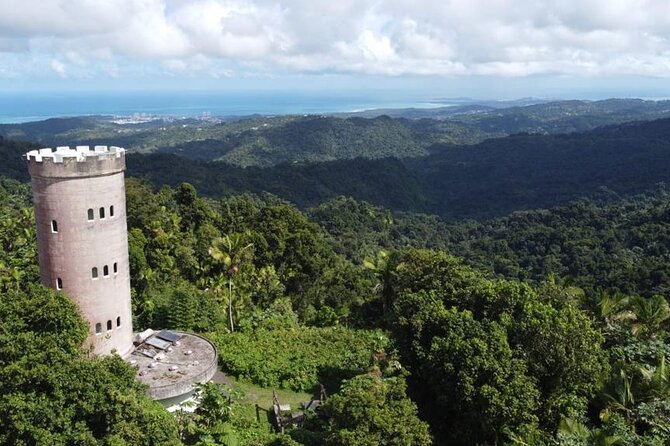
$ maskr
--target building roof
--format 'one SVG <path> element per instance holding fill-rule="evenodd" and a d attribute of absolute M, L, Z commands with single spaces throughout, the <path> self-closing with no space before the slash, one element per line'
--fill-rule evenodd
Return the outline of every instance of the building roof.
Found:
<path fill-rule="evenodd" d="M 125 360 L 137 369 L 137 380 L 149 386 L 149 394 L 153 399 L 160 400 L 182 395 L 191 391 L 196 384 L 208 382 L 216 372 L 218 355 L 216 349 L 213 344 L 204 338 L 193 334 L 169 332 L 179 338 L 171 342 L 159 338 L 157 334 L 153 334 L 142 342 Z M 163 349 L 155 347 L 156 341 L 161 341 L 169 344 Z M 161 347 L 166 346 L 161 343 Z"/>

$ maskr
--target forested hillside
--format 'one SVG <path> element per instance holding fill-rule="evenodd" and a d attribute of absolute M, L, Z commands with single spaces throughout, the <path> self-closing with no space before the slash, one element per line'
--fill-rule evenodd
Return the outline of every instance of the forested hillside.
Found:
<path fill-rule="evenodd" d="M 27 186 L 4 180 L 0 189 L 0 275 L 5 299 L 0 300 L 4 351 L 1 358 L 0 443 L 31 444 L 39 439 L 70 444 L 83 437 L 90 444 L 202 444 L 208 442 L 251 445 L 458 444 L 571 445 L 605 441 L 609 444 L 663 444 L 670 441 L 666 412 L 670 394 L 664 362 L 670 317 L 664 281 L 656 272 L 667 265 L 667 215 L 670 199 L 665 191 L 605 206 L 581 202 L 567 207 L 523 213 L 485 223 L 448 224 L 432 216 L 391 212 L 342 197 L 305 213 L 276 198 L 239 195 L 214 202 L 201 199 L 190 184 L 154 191 L 147 183 L 131 179 L 126 183 L 135 328 L 166 327 L 203 333 L 219 345 L 222 369 L 254 392 L 270 387 L 307 392 L 322 382 L 331 396 L 323 410 L 283 436 L 272 433 L 265 421 L 253 418 L 253 403 L 241 391 L 205 386 L 203 409 L 175 419 L 142 396 L 129 367 L 117 359 L 87 360 L 77 348 L 82 338 L 82 323 L 63 295 L 38 287 L 33 222 Z"/>
<path fill-rule="evenodd" d="M 614 99 L 595 101 L 558 101 L 536 100 L 531 99 L 507 102 L 503 101 L 490 101 L 456 100 L 457 105 L 433 108 L 393 109 L 372 110 L 360 112 L 337 114 L 346 117 L 363 117 L 372 118 L 383 115 L 398 118 L 449 120 L 477 128 L 490 136 L 500 136 L 524 132 L 546 134 L 566 133 L 588 131 L 597 127 L 632 121 L 657 119 L 667 117 L 670 112 L 670 101 L 648 101 L 637 99 Z"/>
<path fill-rule="evenodd" d="M 238 166 L 270 167 L 278 164 L 298 162 L 319 162 L 361 158 L 375 159 L 389 157 L 403 159 L 427 156 L 434 144 L 473 145 L 490 138 L 520 133 L 553 134 L 588 131 L 601 126 L 613 125 L 636 120 L 650 120 L 670 117 L 670 101 L 645 101 L 633 99 L 613 99 L 604 101 L 562 101 L 520 106 L 509 104 L 468 105 L 432 111 L 428 110 L 403 114 L 395 110 L 394 117 L 364 114 L 368 118 L 323 116 L 256 116 L 232 119 L 160 118 L 130 122 L 113 117 L 82 117 L 55 119 L 32 123 L 0 125 L 0 136 L 10 139 L 39 142 L 49 145 L 90 144 L 119 145 L 133 152 L 151 153 L 156 152 L 177 154 L 190 159 L 206 161 L 221 161 Z"/>
<path fill-rule="evenodd" d="M 190 159 L 209 161 L 219 160 L 238 166 L 257 166 L 266 167 L 289 162 L 313 162 L 339 160 L 361 157 L 371 159 L 387 157 L 405 158 L 427 155 L 426 147 L 436 142 L 469 143 L 482 140 L 486 134 L 462 124 L 434 120 L 412 121 L 404 119 L 393 119 L 383 116 L 372 119 L 352 118 L 345 119 L 325 116 L 281 116 L 277 117 L 251 117 L 230 122 L 206 121 L 190 119 L 166 119 L 134 124 L 122 124 L 110 117 L 96 117 L 53 119 L 33 123 L 0 125 L 0 135 L 8 139 L 41 142 L 55 146 L 81 143 L 91 145 L 99 144 L 123 146 L 132 152 L 175 153 Z"/>
<path fill-rule="evenodd" d="M 485 113 L 456 115 L 453 120 L 475 126 L 481 130 L 491 134 L 497 133 L 501 135 L 528 132 L 526 133 L 554 134 L 589 131 L 598 127 L 617 124 L 632 121 L 653 120 L 670 116 L 670 101 L 647 101 L 639 99 L 610 99 L 598 101 L 560 101 L 491 110 Z"/>
<path fill-rule="evenodd" d="M 134 328 L 170 328 L 203 334 L 216 343 L 227 384 L 201 387 L 202 407 L 175 417 L 145 397 L 132 369 L 118 358 L 94 359 L 80 348 L 86 327 L 66 296 L 39 286 L 34 224 L 23 154 L 35 144 L 0 139 L 1 175 L 0 204 L 0 444 L 204 444 L 289 446 L 420 445 L 658 445 L 670 443 L 670 376 L 666 364 L 670 324 L 670 194 L 665 186 L 670 170 L 670 119 L 614 125 L 579 133 L 555 135 L 518 134 L 468 145 L 441 144 L 432 131 L 447 121 L 309 117 L 254 118 L 280 149 L 268 153 L 268 168 L 207 161 L 216 151 L 216 142 L 208 141 L 199 160 L 166 153 L 129 154 L 126 186 Z M 329 397 L 318 412 L 307 412 L 305 422 L 282 435 L 275 432 L 262 411 L 269 408 L 274 390 L 295 405 L 319 394 L 322 385 Z M 273 165 L 300 143 L 302 161 Z M 239 121 L 230 139 L 249 136 L 248 122 Z M 379 159 L 352 157 L 365 147 L 377 147 Z M 68 135 L 78 132 L 76 122 L 52 122 Z M 137 124 L 138 134 L 155 135 L 155 124 Z M 396 153 L 420 137 L 421 141 L 406 158 Z M 237 151 L 246 159 L 263 156 L 263 150 Z M 365 134 L 358 146 L 341 142 Z M 176 127 L 163 132 L 184 136 Z"/>
<path fill-rule="evenodd" d="M 156 187 L 165 184 L 176 186 L 183 182 L 194 184 L 202 194 L 213 198 L 248 192 L 273 194 L 304 208 L 315 206 L 342 194 L 392 209 L 436 214 L 451 219 L 475 218 L 482 219 L 504 215 L 515 211 L 556 206 L 583 197 L 615 198 L 640 193 L 670 180 L 670 119 L 603 127 L 589 132 L 564 135 L 532 135 L 522 134 L 488 140 L 479 144 L 463 146 L 436 144 L 429 146 L 430 155 L 418 158 L 349 159 L 325 162 L 283 164 L 266 168 L 252 167 L 243 168 L 222 162 L 195 161 L 175 155 L 161 154 L 129 154 L 128 159 L 128 175 L 148 178 Z M 6 161 L 0 169 L 4 176 L 25 180 L 27 176 L 21 156 L 32 145 L 0 140 L 0 149 Z M 301 138 L 308 140 L 310 133 L 306 131 Z M 318 139 L 308 144 L 322 144 Z"/>
<path fill-rule="evenodd" d="M 183 182 L 193 183 L 203 194 L 214 198 L 238 193 L 251 192 L 259 194 L 270 193 L 303 207 L 312 206 L 339 195 L 349 195 L 396 209 L 429 209 L 430 195 L 419 176 L 409 170 L 397 159 L 368 160 L 362 158 L 311 164 L 281 165 L 270 168 L 241 168 L 220 162 L 208 163 L 188 160 L 174 155 L 128 155 L 128 175 L 149 179 L 156 186 L 164 184 L 176 186 Z"/>
<path fill-rule="evenodd" d="M 565 135 L 518 135 L 488 140 L 480 144 L 468 146 L 434 145 L 429 148 L 433 154 L 427 157 L 406 159 L 402 162 L 390 159 L 373 160 L 357 159 L 318 163 L 281 165 L 266 169 L 252 168 L 243 169 L 221 163 L 205 163 L 158 155 L 129 156 L 129 174 L 148 178 L 156 185 L 165 184 L 176 185 L 183 181 L 194 183 L 207 195 L 213 197 L 248 191 L 258 193 L 269 192 L 303 207 L 313 206 L 339 195 L 346 195 L 397 210 L 409 210 L 437 214 L 452 219 L 497 217 L 518 210 L 555 206 L 582 197 L 613 197 L 640 193 L 670 179 L 670 119 L 609 127 L 588 132 Z"/>
<path fill-rule="evenodd" d="M 309 210 L 308 215 L 331 234 L 336 251 L 360 262 L 382 250 L 397 249 L 408 246 L 446 250 L 463 259 L 466 263 L 492 276 L 538 283 L 552 275 L 572 285 L 576 285 L 594 295 L 601 289 L 611 293 L 639 294 L 647 297 L 657 294 L 670 295 L 670 195 L 664 186 L 648 193 L 604 204 L 595 201 L 583 200 L 550 209 L 516 212 L 508 216 L 481 222 L 471 221 L 449 222 L 432 215 L 392 211 L 348 198 L 340 197 Z"/>
<path fill-rule="evenodd" d="M 434 192 L 437 202 L 433 212 L 454 217 L 475 217 L 507 214 L 515 210 L 548 207 L 578 198 L 610 193 L 621 194 L 636 194 L 652 187 L 656 184 L 670 180 L 670 119 L 619 125 L 594 130 L 590 132 L 565 135 L 518 135 L 488 140 L 478 145 L 457 147 L 441 145 L 431 147 L 432 156 L 406 161 L 407 167 L 428 183 L 428 190 Z"/>

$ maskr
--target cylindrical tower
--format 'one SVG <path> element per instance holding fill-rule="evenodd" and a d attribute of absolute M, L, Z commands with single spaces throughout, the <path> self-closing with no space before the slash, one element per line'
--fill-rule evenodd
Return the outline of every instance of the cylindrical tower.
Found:
<path fill-rule="evenodd" d="M 49 148 L 28 152 L 26 156 L 31 177 L 36 221 L 41 282 L 45 285 L 67 293 L 74 301 L 89 324 L 89 342 L 95 353 L 103 355 L 115 352 L 124 357 L 133 349 L 133 338 L 124 177 L 125 163 L 125 149 L 117 147 L 95 146 L 92 150 L 87 146 L 77 146 L 75 150 L 59 146 L 55 151 Z"/>

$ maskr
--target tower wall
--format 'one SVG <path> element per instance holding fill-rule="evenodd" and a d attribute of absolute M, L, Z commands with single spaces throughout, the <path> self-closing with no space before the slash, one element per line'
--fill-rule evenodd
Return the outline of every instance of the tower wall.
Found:
<path fill-rule="evenodd" d="M 73 150 L 68 147 L 60 147 L 55 151 L 44 149 L 27 153 L 28 166 L 31 177 L 37 227 L 38 248 L 41 280 L 44 285 L 64 291 L 75 301 L 89 325 L 88 343 L 97 354 L 105 355 L 115 351 L 123 357 L 131 351 L 133 342 L 124 176 L 125 164 L 125 150 L 115 147 L 97 146 L 92 151 L 85 145 Z"/>

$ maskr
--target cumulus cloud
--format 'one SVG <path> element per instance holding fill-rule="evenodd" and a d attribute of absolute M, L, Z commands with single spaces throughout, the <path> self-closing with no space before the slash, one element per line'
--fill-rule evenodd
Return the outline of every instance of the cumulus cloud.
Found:
<path fill-rule="evenodd" d="M 0 53 L 13 53 L 21 57 L 44 60 L 58 76 L 71 75 L 69 65 L 81 67 L 75 73 L 84 73 L 87 65 L 93 70 L 106 64 L 130 65 L 140 71 L 149 66 L 172 73 L 200 71 L 216 76 L 233 72 L 226 65 L 255 72 L 281 70 L 292 72 L 342 72 L 399 75 L 403 74 L 524 76 L 537 74 L 608 75 L 638 74 L 665 77 L 670 77 L 670 11 L 665 0 L 567 0 L 552 2 L 528 0 L 340 0 L 24 0 L 0 2 Z"/>
<path fill-rule="evenodd" d="M 50 62 L 51 69 L 61 77 L 67 77 L 66 67 L 65 64 L 58 60 L 54 59 Z"/>

